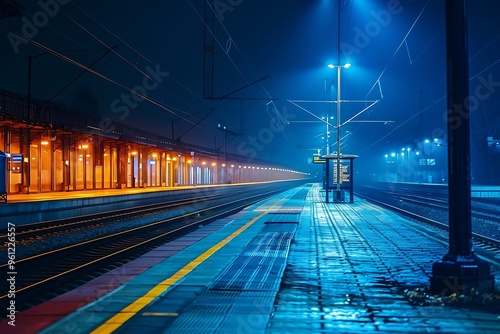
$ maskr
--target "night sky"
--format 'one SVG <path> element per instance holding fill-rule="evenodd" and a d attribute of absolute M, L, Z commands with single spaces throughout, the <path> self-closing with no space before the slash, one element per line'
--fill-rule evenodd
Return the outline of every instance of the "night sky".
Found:
<path fill-rule="evenodd" d="M 304 1 L 224 0 L 210 1 L 215 12 L 214 99 L 239 90 L 224 100 L 203 99 L 204 63 L 203 0 L 138 1 L 52 0 L 33 1 L 17 0 L 25 9 L 22 19 L 8 18 L 0 21 L 3 31 L 0 40 L 0 88 L 26 94 L 28 57 L 42 54 L 44 50 L 9 36 L 8 30 L 21 34 L 86 66 L 90 66 L 106 53 L 91 69 L 102 75 L 87 73 L 60 93 L 62 89 L 83 70 L 49 53 L 32 60 L 32 96 L 47 101 L 60 92 L 54 102 L 104 119 L 126 124 L 169 137 L 174 123 L 174 137 L 186 142 L 223 149 L 224 135 L 217 127 L 219 123 L 230 130 L 227 147 L 228 152 L 272 161 L 313 173 L 320 170 L 320 166 L 308 164 L 308 158 L 319 151 L 325 154 L 325 125 L 307 112 L 323 117 L 329 112 L 336 124 L 336 105 L 320 102 L 337 96 L 337 69 L 328 69 L 327 64 L 353 64 L 350 68 L 341 70 L 341 98 L 347 100 L 380 100 L 377 104 L 354 120 L 342 127 L 342 152 L 359 155 L 356 165 L 359 175 L 366 177 L 384 166 L 384 155 L 407 146 L 417 150 L 425 138 L 437 137 L 443 143 L 441 159 L 446 159 L 446 115 L 445 20 L 444 1 L 426 0 L 344 0 L 340 12 L 340 44 L 338 38 L 338 2 L 334 0 L 312 0 Z M 488 135 L 500 140 L 500 25 L 498 21 L 500 2 L 493 0 L 469 1 L 469 37 L 470 91 L 475 103 L 471 111 L 471 134 L 472 174 L 478 182 L 489 183 L 495 178 L 486 163 L 499 163 L 485 145 Z M 364 109 L 369 103 L 342 103 L 342 123 Z M 135 101 L 127 88 L 145 92 L 150 101 Z M 306 112 L 287 100 L 311 101 L 298 103 Z M 330 144 L 335 144 L 336 134 L 332 129 Z M 27 26 L 37 23 L 36 33 Z M 158 85 L 145 76 L 157 78 Z"/>

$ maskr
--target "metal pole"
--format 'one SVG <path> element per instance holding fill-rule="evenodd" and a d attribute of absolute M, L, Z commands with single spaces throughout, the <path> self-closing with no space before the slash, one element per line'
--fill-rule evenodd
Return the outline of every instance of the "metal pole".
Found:
<path fill-rule="evenodd" d="M 326 122 L 326 130 L 325 139 L 326 147 L 325 154 L 329 156 L 330 151 L 329 138 L 330 131 L 329 127 L 330 111 L 330 104 L 329 102 L 327 103 Z M 325 79 L 325 87 L 324 87 L 327 100 L 329 101 L 331 98 L 331 85 L 328 85 L 327 79 Z"/>
<path fill-rule="evenodd" d="M 32 58 L 31 54 L 29 55 L 28 56 L 28 75 L 27 90 L 28 110 L 28 118 L 31 118 L 31 96 L 32 76 Z"/>
<path fill-rule="evenodd" d="M 449 253 L 461 256 L 471 256 L 471 193 L 470 170 L 470 146 L 469 105 L 464 101 L 468 101 L 469 86 L 467 35 L 465 11 L 465 1 L 459 1 L 453 0 L 451 7 L 447 0 L 447 66 L 448 70 L 447 81 L 448 111 L 448 151 L 449 201 L 449 222 L 450 226 L 449 239 Z"/>
<path fill-rule="evenodd" d="M 467 33 L 466 0 L 446 0 L 446 48 L 448 115 L 447 123 L 448 129 L 449 227 L 449 250 L 442 260 L 433 264 L 431 283 L 431 290 L 440 294 L 463 293 L 473 289 L 480 293 L 488 293 L 493 291 L 494 279 L 490 272 L 490 267 L 488 263 L 478 258 L 472 251 L 471 212 L 470 152 L 469 91 L 468 55 Z"/>
<path fill-rule="evenodd" d="M 224 163 L 226 162 L 227 148 L 227 130 L 224 135 Z"/>
<path fill-rule="evenodd" d="M 341 195 L 340 182 L 341 178 L 340 173 L 340 158 L 341 142 L 340 144 L 341 138 L 341 125 L 340 121 L 341 117 L 341 100 L 340 102 L 341 94 L 341 66 L 337 65 L 338 72 L 337 79 L 338 79 L 337 86 L 338 87 L 337 92 L 337 164 L 336 169 L 337 173 L 336 178 L 337 185 L 336 196 L 337 201 L 341 201 Z"/>

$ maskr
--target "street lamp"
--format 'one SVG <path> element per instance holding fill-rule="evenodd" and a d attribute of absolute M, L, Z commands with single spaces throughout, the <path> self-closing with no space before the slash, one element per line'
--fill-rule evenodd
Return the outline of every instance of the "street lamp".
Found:
<path fill-rule="evenodd" d="M 352 65 L 348 63 L 344 65 L 338 65 L 328 64 L 328 67 L 331 69 L 337 68 L 337 167 L 336 165 L 337 175 L 336 179 L 337 185 L 336 195 L 335 197 L 337 202 L 341 202 L 341 193 L 340 184 L 341 180 L 340 171 L 340 158 L 341 152 L 340 154 L 341 146 L 341 125 L 340 121 L 341 117 L 341 99 L 340 101 L 341 93 L 341 68 L 348 68 Z"/>

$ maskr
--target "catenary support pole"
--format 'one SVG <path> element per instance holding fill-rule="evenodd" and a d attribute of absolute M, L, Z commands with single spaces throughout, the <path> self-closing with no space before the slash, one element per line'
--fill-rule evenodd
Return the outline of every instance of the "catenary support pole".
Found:
<path fill-rule="evenodd" d="M 466 0 L 446 0 L 446 57 L 447 79 L 447 116 L 448 138 L 449 220 L 449 250 L 442 260 L 435 262 L 432 269 L 431 290 L 435 293 L 443 295 L 455 293 L 462 294 L 474 290 L 484 293 L 492 292 L 494 287 L 494 279 L 490 272 L 490 265 L 476 256 L 472 251 L 471 196 L 470 163 L 469 86 L 468 59 Z"/>

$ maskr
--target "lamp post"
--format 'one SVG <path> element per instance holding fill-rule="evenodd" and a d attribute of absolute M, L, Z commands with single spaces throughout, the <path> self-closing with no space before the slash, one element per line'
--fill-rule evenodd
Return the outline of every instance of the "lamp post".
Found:
<path fill-rule="evenodd" d="M 327 66 L 331 69 L 337 68 L 337 161 L 336 172 L 337 172 L 336 179 L 336 187 L 337 185 L 335 200 L 337 202 L 343 201 L 341 197 L 341 190 L 340 186 L 341 180 L 340 170 L 341 140 L 341 121 L 340 123 L 341 115 L 341 68 L 348 68 L 352 65 L 348 63 L 344 65 L 336 65 L 330 64 Z"/>
<path fill-rule="evenodd" d="M 175 140 L 174 131 L 174 123 L 182 119 L 180 118 L 176 118 L 178 119 L 171 120 L 171 140 L 173 141 Z"/>

